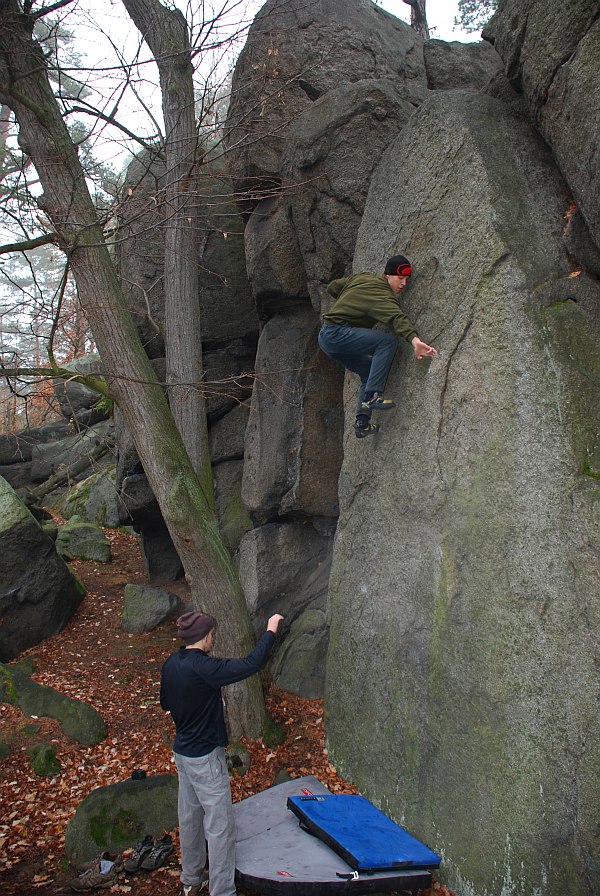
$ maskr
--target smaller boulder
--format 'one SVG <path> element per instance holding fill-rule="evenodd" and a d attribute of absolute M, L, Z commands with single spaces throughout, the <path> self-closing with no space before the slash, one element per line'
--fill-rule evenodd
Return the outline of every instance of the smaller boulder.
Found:
<path fill-rule="evenodd" d="M 106 727 L 99 713 L 89 704 L 71 698 L 47 686 L 39 684 L 30 679 L 27 673 L 17 665 L 0 664 L 0 700 L 20 708 L 24 714 L 30 717 L 49 717 L 57 720 L 66 736 L 82 744 L 92 745 L 102 742 L 106 737 Z"/>
<path fill-rule="evenodd" d="M 112 466 L 96 472 L 82 481 L 74 485 L 65 495 L 61 496 L 53 507 L 56 511 L 67 519 L 77 516 L 94 525 L 116 528 L 120 525 L 116 481 L 116 468 Z"/>
<path fill-rule="evenodd" d="M 166 619 L 177 614 L 180 606 L 180 600 L 178 596 L 168 591 L 135 584 L 127 584 L 124 590 L 124 598 L 121 627 L 126 632 L 135 633 L 151 631 Z"/>
<path fill-rule="evenodd" d="M 147 834 L 157 838 L 174 829 L 178 823 L 177 809 L 178 795 L 177 775 L 164 773 L 134 780 L 130 778 L 126 780 L 94 790 L 80 803 L 66 830 L 65 841 L 66 854 L 73 865 L 79 865 L 93 859 L 100 851 L 120 852 L 133 846 Z"/>
<path fill-rule="evenodd" d="M 102 407 L 102 395 L 94 389 L 87 385 L 76 381 L 62 378 L 54 378 L 54 393 L 63 416 L 67 420 L 74 420 L 84 425 L 91 425 L 107 417 L 106 409 Z M 64 368 L 76 374 L 97 376 L 102 379 L 102 366 L 99 355 L 92 353 L 63 365 Z"/>
<path fill-rule="evenodd" d="M 228 746 L 225 751 L 228 772 L 230 776 L 243 776 L 249 771 L 251 764 L 251 754 L 243 744 L 237 743 Z"/>
<path fill-rule="evenodd" d="M 80 559 L 101 562 L 110 562 L 112 558 L 111 553 L 110 542 L 101 529 L 89 523 L 83 521 L 78 517 L 73 517 L 69 522 L 61 526 L 57 534 L 56 543 L 56 548 L 59 554 L 66 560 Z"/>
<path fill-rule="evenodd" d="M 61 770 L 61 765 L 56 754 L 56 749 L 49 744 L 44 743 L 40 743 L 32 746 L 27 749 L 27 754 L 29 758 L 35 774 L 42 777 L 47 776 L 53 776 L 59 774 Z"/>

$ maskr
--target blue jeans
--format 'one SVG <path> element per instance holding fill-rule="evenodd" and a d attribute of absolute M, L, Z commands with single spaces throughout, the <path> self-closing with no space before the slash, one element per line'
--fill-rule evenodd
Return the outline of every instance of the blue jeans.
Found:
<path fill-rule="evenodd" d="M 397 337 L 390 332 L 357 327 L 346 324 L 333 324 L 323 323 L 318 338 L 319 346 L 326 355 L 359 375 L 361 382 L 356 413 L 369 419 L 371 414 L 361 408 L 366 396 L 371 397 L 375 392 L 382 394 L 398 347 Z"/>

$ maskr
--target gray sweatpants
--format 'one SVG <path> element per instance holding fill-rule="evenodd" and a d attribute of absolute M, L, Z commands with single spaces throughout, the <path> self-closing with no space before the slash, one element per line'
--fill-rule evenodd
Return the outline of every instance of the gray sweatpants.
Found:
<path fill-rule="evenodd" d="M 178 805 L 182 867 L 180 878 L 184 885 L 199 885 L 206 860 L 206 840 L 208 844 L 210 889 L 210 896 L 235 896 L 235 830 L 229 777 L 223 747 L 218 747 L 206 756 L 193 758 L 174 753 L 179 776 Z"/>

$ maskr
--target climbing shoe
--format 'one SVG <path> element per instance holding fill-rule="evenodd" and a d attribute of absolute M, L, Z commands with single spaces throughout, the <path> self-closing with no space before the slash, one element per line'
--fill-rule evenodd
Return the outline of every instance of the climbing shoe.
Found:
<path fill-rule="evenodd" d="M 391 409 L 395 407 L 395 402 L 390 399 L 385 399 L 381 396 L 376 395 L 369 400 L 363 401 L 361 407 L 365 412 L 374 411 L 382 411 Z"/>
<path fill-rule="evenodd" d="M 143 860 L 150 852 L 153 849 L 154 841 L 151 835 L 147 834 L 143 840 L 137 843 L 130 857 L 124 862 L 124 869 L 127 874 L 133 874 L 139 871 Z"/>
<path fill-rule="evenodd" d="M 374 424 L 369 422 L 365 424 L 355 423 L 354 427 L 355 433 L 357 438 L 361 439 L 374 434 L 378 433 L 380 428 L 378 424 Z"/>
<path fill-rule="evenodd" d="M 140 864 L 140 868 L 144 870 L 151 871 L 155 870 L 161 867 L 174 848 L 171 836 L 167 833 L 163 838 L 154 841 L 150 849 L 141 860 Z"/>
<path fill-rule="evenodd" d="M 120 855 L 109 858 L 107 853 L 104 853 L 89 864 L 89 867 L 76 878 L 70 882 L 71 889 L 77 892 L 86 892 L 100 888 L 107 888 L 111 887 L 118 882 L 118 878 L 123 869 L 123 863 Z"/>

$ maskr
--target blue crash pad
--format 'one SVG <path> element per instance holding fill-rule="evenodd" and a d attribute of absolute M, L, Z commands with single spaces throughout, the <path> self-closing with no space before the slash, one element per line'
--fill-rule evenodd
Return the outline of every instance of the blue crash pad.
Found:
<path fill-rule="evenodd" d="M 385 893 L 414 892 L 432 887 L 432 873 L 427 869 L 404 868 L 362 874 L 353 869 L 332 849 L 299 825 L 296 817 L 287 809 L 287 799 L 292 796 L 313 795 L 331 795 L 326 786 L 311 775 L 285 782 L 242 800 L 233 806 L 236 824 L 236 878 L 239 885 L 265 896 L 378 896 Z"/>
<path fill-rule="evenodd" d="M 359 872 L 370 873 L 383 870 L 437 868 L 442 859 L 425 845 L 391 820 L 364 797 L 352 794 L 313 794 L 288 797 L 287 806 L 299 818 L 301 825 L 329 846 L 352 868 Z"/>

